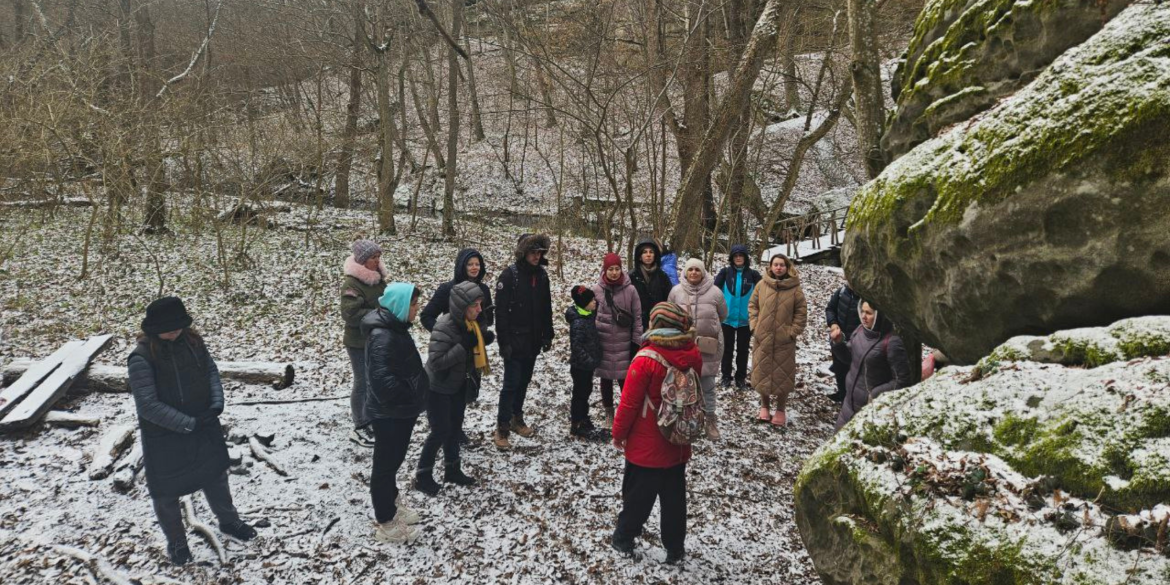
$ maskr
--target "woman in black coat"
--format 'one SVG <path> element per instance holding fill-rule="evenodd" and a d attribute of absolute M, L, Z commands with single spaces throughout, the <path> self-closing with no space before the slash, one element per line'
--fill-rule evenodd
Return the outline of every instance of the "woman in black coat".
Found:
<path fill-rule="evenodd" d="M 411 542 L 417 538 L 418 532 L 412 525 L 420 520 L 418 513 L 402 505 L 396 481 L 397 473 L 405 458 L 413 430 L 424 407 L 430 382 L 409 329 L 419 309 L 420 290 L 412 284 L 398 282 L 389 284 L 379 300 L 379 307 L 364 318 L 361 324 L 362 332 L 367 335 L 366 354 L 366 368 L 369 392 L 364 407 L 365 418 L 372 421 L 375 437 L 370 487 L 377 525 L 374 538 L 383 542 Z"/>
<path fill-rule="evenodd" d="M 179 297 L 165 297 L 152 302 L 141 325 L 143 334 L 128 359 L 129 382 L 139 421 L 147 486 L 157 518 L 167 540 L 167 555 L 175 565 L 183 565 L 192 559 L 186 539 L 179 498 L 202 489 L 223 533 L 247 541 L 258 535 L 254 529 L 242 521 L 233 504 L 228 481 L 229 461 L 225 439 L 218 418 L 224 407 L 224 397 L 218 369 L 201 337 L 191 328 L 192 320 Z"/>

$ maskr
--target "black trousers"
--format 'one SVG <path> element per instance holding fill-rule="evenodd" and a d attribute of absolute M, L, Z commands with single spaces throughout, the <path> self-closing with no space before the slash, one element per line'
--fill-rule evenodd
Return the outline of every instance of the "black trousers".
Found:
<path fill-rule="evenodd" d="M 228 479 L 228 474 L 226 470 L 220 477 L 203 486 L 202 490 L 210 508 L 221 526 L 240 522 L 240 518 L 233 504 Z M 170 545 L 186 542 L 185 531 L 180 502 L 178 497 L 151 498 L 157 518 L 167 540 Z"/>
<path fill-rule="evenodd" d="M 610 408 L 614 407 L 615 403 L 614 398 L 614 387 L 615 381 L 613 380 L 602 378 L 599 383 L 603 405 Z M 616 383 L 620 393 L 624 380 L 617 380 Z"/>
<path fill-rule="evenodd" d="M 836 382 L 837 390 L 830 398 L 835 402 L 840 403 L 844 401 L 846 394 L 846 383 L 849 365 L 834 355 L 831 369 L 834 373 Z"/>
<path fill-rule="evenodd" d="M 445 465 L 449 467 L 458 466 L 460 459 L 460 445 L 458 439 L 463 427 L 466 407 L 466 396 L 464 392 L 458 392 L 454 394 L 445 394 L 434 392 L 427 392 L 427 417 L 430 427 L 430 431 L 422 447 L 418 464 L 417 475 L 432 474 L 438 450 L 443 448 Z"/>
<path fill-rule="evenodd" d="M 406 456 L 412 433 L 418 419 L 414 417 L 406 419 L 377 419 L 372 422 L 375 438 L 370 486 L 371 496 L 377 523 L 383 523 L 391 521 L 397 513 L 397 500 L 399 492 L 396 481 L 396 476 Z"/>
<path fill-rule="evenodd" d="M 622 487 L 623 507 L 618 516 L 617 525 L 613 537 L 615 541 L 630 542 L 642 534 L 644 525 L 649 517 L 656 499 L 660 505 L 661 527 L 661 539 L 665 549 L 670 552 L 685 552 L 686 520 L 686 491 L 685 464 L 665 469 L 641 467 L 626 461 Z"/>
<path fill-rule="evenodd" d="M 497 413 L 497 421 L 498 425 L 506 428 L 513 416 L 523 416 L 523 405 L 526 398 L 527 390 L 534 372 L 536 357 L 516 357 L 504 359 L 504 372 Z"/>
<path fill-rule="evenodd" d="M 570 367 L 570 373 L 573 383 L 572 388 L 570 412 L 570 420 L 574 423 L 589 419 L 589 401 L 593 387 L 593 371 Z"/>
<path fill-rule="evenodd" d="M 750 347 L 751 330 L 747 326 L 734 328 L 725 324 L 721 325 L 724 339 L 724 349 L 721 366 L 721 371 L 723 379 L 731 379 L 733 374 L 732 367 L 734 355 L 735 368 L 734 379 L 737 383 L 743 383 L 747 377 L 747 370 Z"/>

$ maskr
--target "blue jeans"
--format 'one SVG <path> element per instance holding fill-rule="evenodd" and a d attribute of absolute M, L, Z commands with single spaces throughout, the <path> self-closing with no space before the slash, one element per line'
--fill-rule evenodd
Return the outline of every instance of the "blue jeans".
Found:
<path fill-rule="evenodd" d="M 536 356 L 513 358 L 504 359 L 504 374 L 497 415 L 497 424 L 506 427 L 514 416 L 523 416 L 523 405 L 535 366 Z"/>

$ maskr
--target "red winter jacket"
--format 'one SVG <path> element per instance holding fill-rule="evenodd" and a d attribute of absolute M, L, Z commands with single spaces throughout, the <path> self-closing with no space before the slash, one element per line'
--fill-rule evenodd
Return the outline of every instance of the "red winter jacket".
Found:
<path fill-rule="evenodd" d="M 660 432 L 656 420 L 657 408 L 661 399 L 661 388 L 667 369 L 651 358 L 637 356 L 629 367 L 613 423 L 613 438 L 626 438 L 625 456 L 629 462 L 642 467 L 657 468 L 668 468 L 685 463 L 691 458 L 691 447 L 671 444 Z M 691 340 L 676 348 L 668 347 L 652 342 L 642 347 L 657 352 L 679 370 L 694 369 L 698 375 L 702 374 L 702 358 L 697 346 Z M 644 403 L 649 398 L 651 407 L 644 412 Z"/>

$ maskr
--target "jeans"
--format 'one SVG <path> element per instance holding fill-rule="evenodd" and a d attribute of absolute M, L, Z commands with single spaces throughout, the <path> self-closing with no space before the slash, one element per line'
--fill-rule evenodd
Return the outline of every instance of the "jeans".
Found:
<path fill-rule="evenodd" d="M 593 371 L 574 368 L 570 367 L 570 373 L 573 384 L 572 389 L 570 413 L 570 422 L 575 423 L 589 419 L 589 401 L 593 387 Z"/>
<path fill-rule="evenodd" d="M 397 500 L 399 492 L 396 481 L 397 474 L 406 456 L 412 433 L 418 419 L 414 417 L 406 419 L 378 419 L 373 421 L 372 425 L 376 439 L 374 447 L 370 487 L 371 496 L 377 523 L 385 523 L 391 521 L 397 513 Z"/>
<path fill-rule="evenodd" d="M 353 382 L 350 399 L 351 417 L 354 427 L 359 428 L 369 422 L 364 419 L 364 409 L 367 390 L 365 350 L 361 348 L 345 347 L 349 357 L 353 374 Z"/>
<path fill-rule="evenodd" d="M 228 475 L 226 471 L 218 478 L 201 487 L 209 506 L 221 526 L 240 523 L 241 520 L 233 504 L 228 479 Z M 179 497 L 166 497 L 162 498 L 152 498 L 152 503 L 156 516 L 169 545 L 186 542 L 185 530 Z"/>
<path fill-rule="evenodd" d="M 626 461 L 622 487 L 623 508 L 619 514 L 613 538 L 617 542 L 629 543 L 641 535 L 644 525 L 649 517 L 656 499 L 660 505 L 661 527 L 661 539 L 665 549 L 670 552 L 684 552 L 686 529 L 686 492 L 685 463 L 671 468 L 648 468 L 638 466 Z"/>
<path fill-rule="evenodd" d="M 424 442 L 420 453 L 417 471 L 417 475 L 431 475 L 439 448 L 443 448 L 445 464 L 448 468 L 459 465 L 460 457 L 459 436 L 463 426 L 466 404 L 466 393 L 461 391 L 454 394 L 443 394 L 435 392 L 427 392 L 427 417 L 430 427 L 430 432 Z"/>
<path fill-rule="evenodd" d="M 746 382 L 748 361 L 750 353 L 750 345 L 751 331 L 749 327 L 733 328 L 725 324 L 721 326 L 724 340 L 724 350 L 721 365 L 721 371 L 723 379 L 732 379 L 732 373 L 733 355 L 735 366 L 734 380 L 738 383 Z"/>
<path fill-rule="evenodd" d="M 536 361 L 536 356 L 529 357 L 512 357 L 504 360 L 504 373 L 497 414 L 497 424 L 506 428 L 513 417 L 523 417 L 523 404 L 526 397 L 527 389 L 531 381 Z"/>

